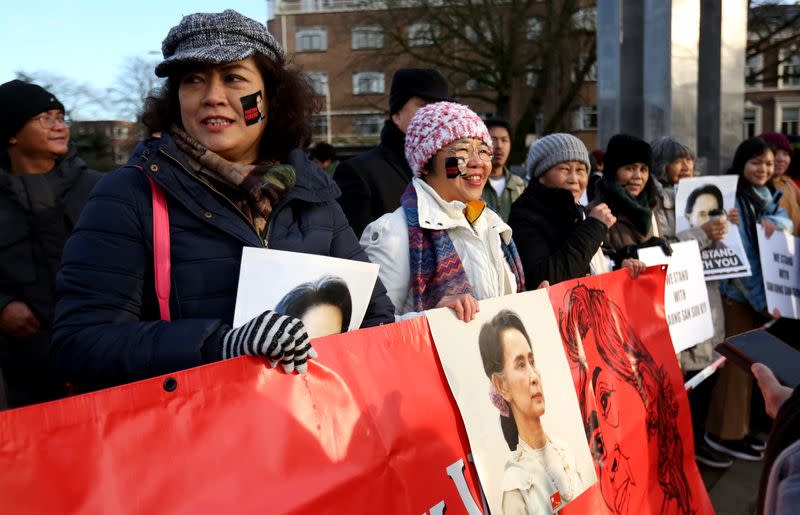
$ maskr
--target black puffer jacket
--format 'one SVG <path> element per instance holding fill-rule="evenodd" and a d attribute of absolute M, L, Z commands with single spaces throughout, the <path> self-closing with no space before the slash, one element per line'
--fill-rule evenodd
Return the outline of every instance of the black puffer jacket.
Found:
<path fill-rule="evenodd" d="M 297 182 L 272 211 L 265 243 L 230 201 L 194 177 L 171 138 L 167 137 L 146 144 L 139 161 L 145 172 L 162 186 L 166 193 L 170 222 L 171 254 L 171 322 L 160 322 L 154 288 L 151 190 L 142 170 L 129 166 L 110 173 L 97 185 L 65 250 L 57 286 L 58 301 L 53 339 L 61 371 L 71 382 L 86 388 L 109 386 L 196 366 L 212 360 L 207 351 L 226 329 L 233 319 L 242 250 L 243 246 L 262 247 L 368 261 L 335 199 L 340 191 L 325 174 L 315 168 L 300 149 L 291 152 L 288 162 L 296 168 Z M 394 321 L 392 305 L 378 280 L 362 326 L 371 326 Z"/>
<path fill-rule="evenodd" d="M 405 136 L 392 120 L 387 120 L 381 133 L 381 143 L 374 148 L 339 164 L 336 169 L 334 178 L 343 193 L 338 201 L 355 233 L 359 238 L 366 226 L 386 213 L 392 212 L 400 206 L 400 197 L 411 180 L 413 175 L 404 155 L 404 146 Z"/>
<path fill-rule="evenodd" d="M 605 224 L 594 218 L 584 218 L 571 193 L 566 190 L 546 187 L 535 178 L 511 207 L 509 221 L 525 272 L 525 279 L 528 289 L 534 289 L 545 279 L 551 284 L 587 275 L 590 271 L 590 262 L 602 243 L 607 231 Z"/>
<path fill-rule="evenodd" d="M 0 332 L 0 364 L 6 381 L 9 404 L 16 406 L 53 399 L 65 394 L 64 384 L 59 379 L 49 359 L 50 349 L 50 337 L 55 299 L 55 279 L 65 241 L 76 223 L 93 187 L 102 175 L 89 169 L 71 146 L 68 154 L 57 161 L 52 171 L 47 174 L 32 176 L 11 176 L 7 152 L 0 155 L 0 219 L 2 226 L 0 233 L 0 310 L 13 300 L 24 302 L 32 311 L 40 323 L 40 331 L 27 337 L 14 337 Z"/>

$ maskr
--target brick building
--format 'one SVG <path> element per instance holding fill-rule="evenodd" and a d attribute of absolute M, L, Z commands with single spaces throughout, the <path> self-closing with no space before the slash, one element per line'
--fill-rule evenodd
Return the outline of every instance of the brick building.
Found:
<path fill-rule="evenodd" d="M 78 148 L 79 154 L 92 167 L 99 170 L 109 170 L 125 164 L 134 148 L 145 136 L 146 130 L 143 125 L 135 122 L 122 120 L 99 120 L 95 121 L 74 121 L 71 125 L 71 138 Z"/>
<path fill-rule="evenodd" d="M 311 77 L 323 108 L 314 120 L 314 141 L 329 140 L 338 147 L 367 147 L 377 143 L 383 123 L 387 116 L 388 98 L 392 75 L 398 68 L 410 66 L 430 67 L 429 64 L 417 62 L 407 55 L 387 59 L 386 50 L 389 43 L 381 26 L 370 21 L 375 12 L 366 8 L 373 3 L 356 0 L 270 0 L 272 18 L 268 22 L 269 31 L 279 40 L 289 56 Z M 596 144 L 597 111 L 596 106 L 596 73 L 593 68 L 577 95 L 575 104 L 563 115 L 564 123 L 592 149 Z M 485 88 L 479 81 L 449 77 L 451 95 L 485 117 L 494 114 L 494 104 L 467 97 L 464 93 Z M 516 125 L 537 78 L 535 69 L 530 69 L 519 83 L 512 86 L 517 94 L 513 95 L 509 109 L 512 125 Z M 418 23 L 407 26 L 408 39 L 416 46 L 425 47 L 425 24 Z M 542 23 L 533 17 L 527 22 L 528 40 L 536 38 Z M 561 70 L 562 82 L 570 82 L 574 63 Z M 542 103 L 548 106 L 557 104 L 555 98 Z M 589 14 L 593 30 L 594 11 L 590 9 Z M 543 12 L 544 4 L 535 6 Z"/>
<path fill-rule="evenodd" d="M 743 137 L 750 137 L 765 132 L 780 132 L 790 135 L 800 135 L 800 50 L 797 46 L 800 37 L 797 33 L 797 22 L 785 30 L 778 30 L 782 24 L 787 24 L 787 20 L 796 19 L 800 14 L 800 5 L 782 5 L 754 9 L 750 15 L 751 28 L 749 38 L 752 46 L 760 46 L 764 51 L 748 59 L 745 68 L 746 81 L 745 106 L 743 125 Z"/>

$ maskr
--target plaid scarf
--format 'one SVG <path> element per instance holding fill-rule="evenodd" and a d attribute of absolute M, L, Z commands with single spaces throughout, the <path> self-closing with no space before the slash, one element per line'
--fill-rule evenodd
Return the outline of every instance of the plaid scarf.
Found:
<path fill-rule="evenodd" d="M 418 217 L 418 198 L 412 182 L 401 195 L 401 205 L 404 210 L 408 227 L 411 282 L 415 311 L 422 311 L 433 308 L 444 297 L 449 295 L 474 294 L 459 256 L 446 230 L 429 230 L 420 227 Z M 506 244 L 501 241 L 504 256 L 516 278 L 517 292 L 525 291 L 524 278 L 521 261 L 513 240 Z"/>
<path fill-rule="evenodd" d="M 198 172 L 228 185 L 243 194 L 243 200 L 236 202 L 238 208 L 252 221 L 258 232 L 262 234 L 273 208 L 288 190 L 294 187 L 296 180 L 295 171 L 292 166 L 272 161 L 250 164 L 244 164 L 231 162 L 209 150 L 196 140 L 179 128 L 173 127 L 171 133 L 176 144 L 183 152 L 191 164 Z"/>

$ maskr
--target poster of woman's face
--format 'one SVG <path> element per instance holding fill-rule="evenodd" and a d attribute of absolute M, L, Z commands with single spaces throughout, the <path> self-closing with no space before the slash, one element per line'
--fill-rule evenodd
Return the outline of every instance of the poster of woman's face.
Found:
<path fill-rule="evenodd" d="M 721 221 L 727 224 L 722 238 L 711 242 L 707 247 L 700 249 L 704 268 L 705 281 L 745 276 L 750 275 L 749 263 L 743 249 L 737 226 L 730 221 L 727 213 L 735 207 L 736 188 L 738 177 L 733 175 L 709 176 L 681 179 L 677 186 L 675 205 L 676 233 L 695 228 L 701 228 L 715 221 Z"/>
<path fill-rule="evenodd" d="M 563 348 L 554 314 L 544 289 L 521 294 L 480 301 L 480 311 L 471 323 L 460 322 L 448 309 L 433 310 L 426 313 L 440 360 L 464 421 L 480 480 L 492 513 L 550 513 L 558 511 L 595 483 L 596 477 L 569 366 Z"/>
<path fill-rule="evenodd" d="M 268 308 L 302 320 L 311 338 L 318 338 L 359 328 L 369 303 L 378 272 L 378 266 L 374 264 L 328 257 L 265 249 L 245 248 L 243 252 L 234 318 L 234 327 L 242 325 Z"/>

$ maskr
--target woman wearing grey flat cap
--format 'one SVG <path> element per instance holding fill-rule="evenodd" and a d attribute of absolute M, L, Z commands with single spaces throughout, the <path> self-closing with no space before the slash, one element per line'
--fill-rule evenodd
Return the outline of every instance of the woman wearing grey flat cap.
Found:
<path fill-rule="evenodd" d="M 53 340 L 60 369 L 69 381 L 85 389 L 111 386 L 245 354 L 265 357 L 272 366 L 281 363 L 285 371 L 306 371 L 306 360 L 315 355 L 301 321 L 268 310 L 239 328 L 231 329 L 243 246 L 261 247 L 368 261 L 336 201 L 338 187 L 309 161 L 300 147 L 308 144 L 314 95 L 309 83 L 300 72 L 287 67 L 283 50 L 263 25 L 230 9 L 220 13 L 199 13 L 184 17 L 162 43 L 164 59 L 156 68 L 156 75 L 167 78 L 163 89 L 147 101 L 143 118 L 150 131 L 163 134 L 142 143 L 126 166 L 109 174 L 98 184 L 65 248 L 57 286 L 58 299 Z M 165 194 L 169 224 L 170 255 L 168 312 L 157 302 L 153 220 L 159 220 L 149 179 Z M 380 282 L 376 284 L 363 325 L 370 326 L 393 321 L 393 308 Z"/>

